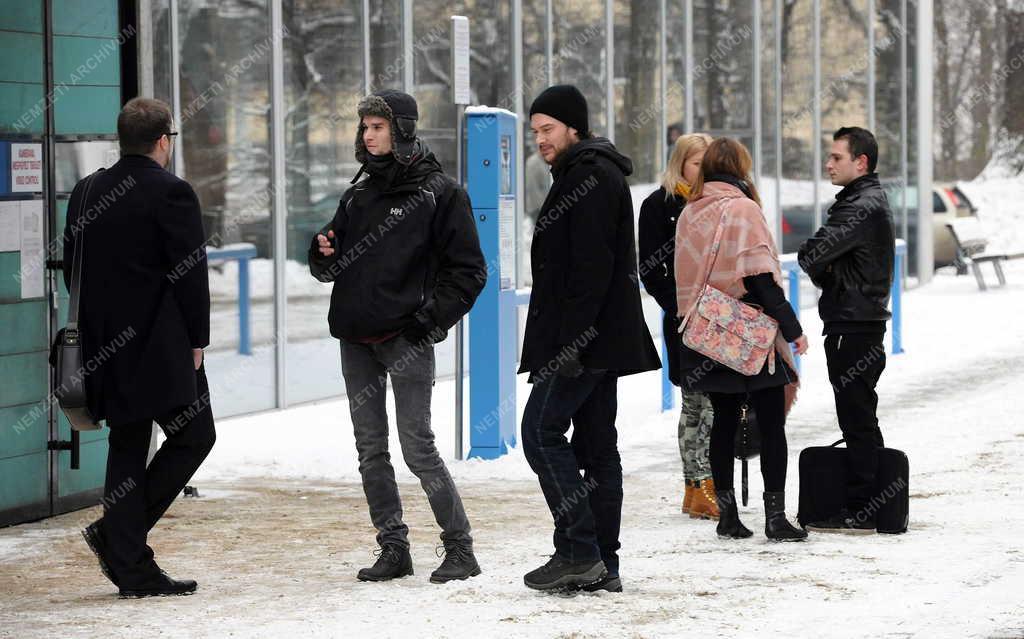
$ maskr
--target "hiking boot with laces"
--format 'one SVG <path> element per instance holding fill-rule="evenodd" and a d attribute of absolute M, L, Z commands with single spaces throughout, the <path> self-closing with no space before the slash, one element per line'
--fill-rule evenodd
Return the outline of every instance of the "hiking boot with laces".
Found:
<path fill-rule="evenodd" d="M 371 581 L 378 582 L 413 575 L 413 568 L 409 549 L 401 545 L 390 543 L 382 546 L 373 552 L 378 558 L 372 567 L 360 569 L 356 577 L 361 581 Z"/>
<path fill-rule="evenodd" d="M 443 563 L 430 575 L 430 582 L 438 584 L 454 580 L 464 580 L 481 574 L 481 569 L 474 555 L 471 542 L 444 541 L 442 546 L 437 547 L 436 552 L 439 557 L 444 557 Z"/>

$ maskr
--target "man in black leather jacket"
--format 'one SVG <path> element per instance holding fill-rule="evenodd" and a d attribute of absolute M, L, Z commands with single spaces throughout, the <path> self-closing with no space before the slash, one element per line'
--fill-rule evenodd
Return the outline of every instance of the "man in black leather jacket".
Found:
<path fill-rule="evenodd" d="M 890 314 L 887 308 L 893 279 L 894 251 L 894 234 L 891 210 L 875 170 L 878 154 L 877 143 L 872 133 L 860 127 L 843 127 L 836 132 L 826 167 L 834 184 L 845 187 L 837 194 L 824 225 L 800 247 L 798 256 L 801 267 L 822 291 L 819 303 L 819 313 L 824 323 L 825 349 L 830 381 L 834 390 L 838 420 L 849 451 L 850 469 L 846 508 L 830 520 L 811 523 L 809 530 L 871 533 L 875 530 L 877 450 L 884 445 L 876 414 L 878 398 L 875 387 L 885 366 L 884 334 Z"/>

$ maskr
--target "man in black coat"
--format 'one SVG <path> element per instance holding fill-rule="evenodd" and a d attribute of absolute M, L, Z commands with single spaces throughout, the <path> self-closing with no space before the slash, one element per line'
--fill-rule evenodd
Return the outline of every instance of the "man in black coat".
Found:
<path fill-rule="evenodd" d="M 879 491 L 875 484 L 879 449 L 884 445 L 876 414 L 878 399 L 875 389 L 886 362 L 883 340 L 890 314 L 887 308 L 894 275 L 894 234 L 891 210 L 875 170 L 878 156 L 877 143 L 872 133 L 860 127 L 843 127 L 836 132 L 826 167 L 833 183 L 843 187 L 829 211 L 825 225 L 800 247 L 798 257 L 801 267 L 822 291 L 819 301 L 819 313 L 824 323 L 825 348 L 829 377 L 834 390 L 838 421 L 849 451 L 850 469 L 846 508 L 830 520 L 809 524 L 807 529 L 829 532 L 871 533 L 875 528 L 875 498 Z"/>
<path fill-rule="evenodd" d="M 531 127 L 543 159 L 552 167 L 553 183 L 538 218 L 531 251 L 533 283 L 519 372 L 528 372 L 534 386 L 524 412 L 522 430 L 524 452 L 539 481 L 554 520 L 555 553 L 547 564 L 525 575 L 526 586 L 541 590 L 569 587 L 620 591 L 618 556 L 622 498 L 622 476 L 615 425 L 618 377 L 660 368 L 659 358 L 644 320 L 639 293 L 631 195 L 625 177 L 632 172 L 631 162 L 606 139 L 590 136 L 586 100 L 574 86 L 561 85 L 548 88 L 537 97 L 531 108 Z M 564 437 L 571 424 L 574 428 L 571 443 Z"/>
<path fill-rule="evenodd" d="M 443 173 L 439 162 L 415 133 L 418 110 L 414 97 L 397 91 L 382 91 L 363 99 L 358 106 L 360 122 L 356 138 L 356 158 L 363 166 L 343 196 L 333 221 L 313 238 L 308 256 L 312 275 L 322 282 L 333 282 L 329 319 L 331 334 L 341 341 L 341 358 L 365 494 L 380 549 L 375 565 L 358 571 L 360 581 L 382 581 L 413 574 L 407 527 L 403 522 L 401 502 L 388 450 L 388 424 L 385 397 L 388 375 L 394 387 L 399 439 L 406 464 L 420 480 L 440 529 L 446 559 L 430 578 L 435 584 L 479 575 L 481 570 L 474 556 L 469 522 L 461 498 L 436 448 L 430 422 L 431 394 L 435 374 L 433 347 L 471 307 L 486 283 L 487 272 L 467 192 Z"/>
<path fill-rule="evenodd" d="M 63 239 L 65 284 L 70 288 L 72 266 L 77 256 L 81 264 L 80 315 L 85 381 L 91 414 L 110 426 L 103 517 L 82 531 L 107 577 L 118 587 L 121 595 L 132 597 L 192 593 L 197 583 L 170 579 L 156 564 L 146 537 L 209 453 L 216 439 L 202 349 L 210 343 L 210 303 L 205 245 L 199 201 L 190 185 L 166 170 L 171 154 L 173 130 L 170 108 L 160 101 L 136 97 L 122 108 L 117 125 L 122 157 L 116 164 L 79 182 L 71 193 Z M 161 426 L 167 437 L 147 468 L 146 462 L 154 420 Z"/>

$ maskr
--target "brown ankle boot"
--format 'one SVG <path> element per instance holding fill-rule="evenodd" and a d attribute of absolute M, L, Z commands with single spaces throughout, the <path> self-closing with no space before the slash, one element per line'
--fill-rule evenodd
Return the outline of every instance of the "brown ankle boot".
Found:
<path fill-rule="evenodd" d="M 694 491 L 693 500 L 690 506 L 690 517 L 697 519 L 705 519 L 718 520 L 720 515 L 716 499 L 714 483 L 713 479 L 709 479 L 698 481 Z"/>
<path fill-rule="evenodd" d="M 690 512 L 691 506 L 696 489 L 691 481 L 689 479 L 685 480 L 685 492 L 681 510 L 684 515 Z"/>

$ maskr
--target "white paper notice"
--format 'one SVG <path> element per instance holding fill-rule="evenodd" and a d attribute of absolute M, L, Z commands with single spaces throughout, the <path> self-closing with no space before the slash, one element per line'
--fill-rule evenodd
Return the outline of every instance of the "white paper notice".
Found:
<path fill-rule="evenodd" d="M 499 247 L 500 257 L 499 270 L 500 290 L 514 289 L 516 280 L 515 273 L 516 260 L 515 262 L 515 198 L 501 197 L 499 201 Z"/>
<path fill-rule="evenodd" d="M 37 143 L 20 144 L 12 143 L 10 147 L 10 158 L 11 192 L 42 192 L 42 145 Z"/>
<path fill-rule="evenodd" d="M 20 251 L 20 232 L 21 220 L 20 203 L 16 201 L 11 202 L 0 202 L 0 252 Z"/>
<path fill-rule="evenodd" d="M 25 200 L 20 202 L 21 220 L 20 248 L 21 254 L 20 272 L 21 278 L 21 295 L 22 299 L 44 297 L 45 256 L 43 234 L 43 200 Z"/>

